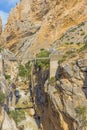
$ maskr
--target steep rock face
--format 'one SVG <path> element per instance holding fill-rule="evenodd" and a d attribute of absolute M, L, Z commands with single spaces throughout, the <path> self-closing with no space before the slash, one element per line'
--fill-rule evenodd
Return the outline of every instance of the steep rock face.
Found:
<path fill-rule="evenodd" d="M 38 102 L 37 105 L 38 111 L 39 111 L 44 130 L 82 130 L 87 129 L 85 124 L 86 122 L 86 118 L 84 118 L 83 112 L 84 112 L 86 116 L 87 106 L 87 67 L 87 61 L 86 54 L 81 60 L 80 56 L 76 61 L 73 61 L 73 60 L 67 63 L 63 63 L 60 65 L 58 70 L 60 69 L 62 71 L 58 71 L 57 76 L 57 80 L 56 82 L 54 81 L 46 82 L 44 88 L 44 94 L 40 94 L 40 90 L 37 94 L 37 98 Z M 43 95 L 45 98 L 45 102 L 43 102 Z M 42 103 L 43 108 L 42 110 L 41 104 Z M 39 98 L 41 99 L 38 100 L 38 98 Z M 84 111 L 82 112 L 80 111 Z M 43 88 L 42 89 L 43 91 Z M 86 111 L 85 110 L 86 108 Z"/>
<path fill-rule="evenodd" d="M 0 103 L 0 129 L 3 130 L 18 130 L 15 123 L 13 119 L 9 117 L 7 113 L 4 108 L 4 104 L 6 104 L 6 100 L 5 102 L 2 106 Z M 5 78 L 1 76 L 0 77 L 0 92 L 2 89 L 2 91 L 5 95 L 6 97 L 6 99 L 9 93 L 9 88 Z M 1 95 L 0 94 L 0 96 L 1 96 Z M 1 100 L 1 99 L 0 98 L 0 100 Z"/>
<path fill-rule="evenodd" d="M 31 1 L 26 0 L 22 0 L 11 12 L 9 17 L 8 22 L 2 34 L 2 43 L 4 43 L 5 47 L 7 47 L 16 53 L 16 55 L 17 55 L 26 59 L 37 53 L 40 48 L 46 48 L 61 36 L 63 32 L 64 32 L 70 27 L 78 24 L 87 19 L 87 10 L 86 5 L 87 7 L 87 1 L 85 0 L 73 0 L 67 1 L 69 0 L 64 1 L 54 0 L 55 1 L 47 0 L 39 0 L 41 1 L 35 0 L 29 0 Z"/>
<path fill-rule="evenodd" d="M 61 38 L 54 42 L 54 45 L 53 45 L 55 48 L 59 46 L 59 44 L 65 44 L 63 43 L 70 44 L 75 44 L 86 43 L 87 41 L 87 30 L 86 32 L 87 28 L 87 21 L 83 22 L 80 24 L 76 26 L 74 26 L 70 28 L 63 34 Z"/>
<path fill-rule="evenodd" d="M 87 1 L 85 0 L 61 0 L 63 1 L 57 0 L 52 1 L 50 0 L 42 0 L 44 1 L 38 0 L 22 0 L 11 12 L 9 17 L 8 22 L 1 36 L 1 41 L 4 45 L 4 47 L 8 48 L 14 52 L 17 56 L 20 59 L 24 58 L 24 61 L 28 61 L 30 57 L 32 57 L 42 48 L 47 48 L 51 44 L 61 37 L 62 33 L 63 33 L 69 28 L 74 25 L 76 25 L 82 22 L 83 21 L 87 20 Z M 76 109 L 81 106 L 86 108 L 87 100 L 86 101 L 87 93 L 87 54 L 85 51 L 83 54 L 79 55 L 78 59 L 72 58 L 71 59 L 67 58 L 69 60 L 61 64 L 60 69 L 61 67 L 61 73 L 59 70 L 57 74 L 57 79 L 58 80 L 53 83 L 49 83 L 45 84 L 44 90 L 41 85 L 42 85 L 42 81 L 40 81 L 40 79 L 43 74 L 39 74 L 39 84 L 35 83 L 33 87 L 37 90 L 33 98 L 37 101 L 35 105 L 36 105 L 36 109 L 38 114 L 41 119 L 40 125 L 43 127 L 43 130 L 79 130 L 83 130 L 85 126 L 84 125 L 84 119 L 82 119 L 82 115 L 79 115 L 79 113 L 77 113 Z M 86 22 L 84 22 L 85 24 L 80 26 L 79 28 L 75 27 L 75 39 L 74 37 L 72 41 L 76 43 L 79 42 L 84 42 L 84 38 L 86 35 Z M 33 127 L 32 119 L 28 117 L 23 123 L 18 126 L 24 125 L 24 130 L 29 129 L 31 123 L 31 130 Z M 8 120 L 7 114 L 5 118 L 3 129 L 7 128 L 8 129 L 12 129 L 11 125 L 13 124 L 9 118 Z M 68 40 L 67 35 L 68 34 L 73 35 L 72 34 L 69 29 L 65 34 L 64 36 L 64 40 L 63 38 L 60 39 L 61 43 L 66 41 L 71 42 L 72 42 Z M 81 30 L 82 39 L 76 40 L 76 37 L 79 29 Z M 82 34 L 83 32 L 81 29 L 85 29 L 85 35 Z M 4 85 L 5 89 L 5 91 L 10 89 Z M 35 129 L 38 129 L 36 125 L 35 125 Z M 6 123 L 10 125 L 6 126 L 5 125 Z M 15 130 L 16 129 L 15 125 L 13 125 Z M 70 52 L 68 52 L 68 57 L 70 54 Z M 0 80 L 3 82 L 4 78 Z M 76 48 L 72 48 L 72 52 L 74 49 Z M 22 81 L 21 79 L 20 83 L 20 85 Z M 79 57 L 82 56 L 82 59 Z M 18 68 L 14 68 L 14 70 L 16 69 Z M 26 96 L 23 97 L 26 98 Z M 58 41 L 57 44 L 58 46 Z M 62 49 L 64 48 L 63 46 Z M 26 86 L 21 86 L 24 87 Z M 34 123 L 35 124 L 35 120 Z"/>

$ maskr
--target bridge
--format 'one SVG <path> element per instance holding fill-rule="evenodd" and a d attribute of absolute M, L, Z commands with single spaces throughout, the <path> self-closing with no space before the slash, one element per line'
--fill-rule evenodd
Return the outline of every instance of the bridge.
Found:
<path fill-rule="evenodd" d="M 37 60 L 47 60 L 48 59 L 49 60 L 50 68 L 50 78 L 55 76 L 57 68 L 58 68 L 58 54 L 52 54 L 48 57 L 38 57 L 27 59 L 29 61 L 36 63 Z M 20 63 L 21 60 L 16 59 L 18 58 L 12 57 L 8 57 L 7 59 L 7 56 L 2 56 L 4 55 L 0 54 L 0 67 L 1 75 L 4 75 L 5 71 L 4 73 L 4 64 L 5 62 L 9 62 L 11 65 L 12 66 L 13 65 L 14 67 L 15 62 L 18 63 Z M 12 71 L 12 73 L 13 73 L 13 72 Z"/>

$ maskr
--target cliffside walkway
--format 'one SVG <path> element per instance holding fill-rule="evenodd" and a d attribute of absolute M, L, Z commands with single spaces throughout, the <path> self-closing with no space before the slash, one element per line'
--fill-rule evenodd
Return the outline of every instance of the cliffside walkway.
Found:
<path fill-rule="evenodd" d="M 29 58 L 25 59 L 25 60 L 33 62 L 34 64 L 38 61 L 36 60 L 47 60 L 48 59 L 49 60 L 50 68 L 50 78 L 55 76 L 57 68 L 58 68 L 58 54 L 52 54 L 48 57 L 40 57 L 36 58 L 38 57 L 32 58 L 31 58 L 27 59 Z M 21 63 L 22 60 L 20 59 L 16 59 L 18 58 L 11 56 L 13 57 L 7 57 L 9 56 L 0 54 L 0 67 L 1 75 L 5 74 L 4 73 L 4 62 L 8 61 L 12 64 L 14 64 L 16 62 Z"/>

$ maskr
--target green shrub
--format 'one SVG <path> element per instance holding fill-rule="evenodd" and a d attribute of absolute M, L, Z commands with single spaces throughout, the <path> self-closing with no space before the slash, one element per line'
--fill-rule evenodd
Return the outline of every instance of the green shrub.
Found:
<path fill-rule="evenodd" d="M 78 28 L 85 25 L 85 23 L 83 21 L 82 23 L 78 25 Z"/>
<path fill-rule="evenodd" d="M 81 36 L 85 35 L 85 32 L 83 32 L 82 31 Z"/>
<path fill-rule="evenodd" d="M 48 78 L 50 79 L 48 80 L 50 85 L 54 85 L 56 81 L 56 78 L 54 77 L 50 77 L 52 78 Z"/>
<path fill-rule="evenodd" d="M 61 63 L 65 61 L 66 59 L 67 61 L 67 58 L 75 57 L 76 56 L 75 52 L 77 51 L 75 50 L 68 50 L 58 61 L 58 63 Z"/>
<path fill-rule="evenodd" d="M 23 120 L 25 119 L 25 112 L 22 110 L 17 110 L 13 111 L 10 111 L 9 113 L 9 117 L 14 119 L 14 120 L 16 123 L 17 124 Z"/>
<path fill-rule="evenodd" d="M 87 106 L 78 106 L 76 109 L 76 111 L 78 115 L 79 119 L 81 123 L 82 128 L 83 127 L 87 126 Z"/>
<path fill-rule="evenodd" d="M 74 37 L 71 37 L 72 40 Z"/>
<path fill-rule="evenodd" d="M 75 43 L 72 42 L 68 42 L 70 43 L 66 42 L 65 44 L 67 45 L 71 45 Z"/>
<path fill-rule="evenodd" d="M 57 61 L 60 63 L 61 63 L 65 61 L 65 58 L 62 58 Z"/>
<path fill-rule="evenodd" d="M 49 64 L 49 59 L 38 59 L 37 62 L 37 66 L 41 68 L 46 67 L 44 68 L 48 68 Z M 36 55 L 36 58 L 48 58 L 50 53 L 46 50 L 42 49 L 41 49 L 39 54 Z"/>
<path fill-rule="evenodd" d="M 81 31 L 83 31 L 82 27 L 80 30 Z"/>
<path fill-rule="evenodd" d="M 26 66 L 20 65 L 19 66 L 19 76 L 24 77 L 26 77 L 27 73 L 27 71 L 25 67 Z"/>
<path fill-rule="evenodd" d="M 85 42 L 83 47 L 82 47 L 77 51 L 80 52 L 84 50 L 87 49 L 87 42 Z"/>
<path fill-rule="evenodd" d="M 0 47 L 0 54 L 1 52 L 3 49 L 4 48 Z"/>
<path fill-rule="evenodd" d="M 84 47 L 86 50 L 87 46 L 87 42 L 83 43 L 85 44 Z"/>
<path fill-rule="evenodd" d="M 0 90 L 0 106 L 4 104 L 5 100 L 6 97 L 4 93 Z"/>
<path fill-rule="evenodd" d="M 8 81 L 11 77 L 11 76 L 6 74 L 5 73 L 5 77 Z"/>
<path fill-rule="evenodd" d="M 65 55 L 59 59 L 58 62 L 59 63 L 61 63 L 65 61 L 67 57 L 67 55 Z"/>
<path fill-rule="evenodd" d="M 40 51 L 44 51 L 44 48 L 41 48 Z"/>
<path fill-rule="evenodd" d="M 75 43 L 71 42 L 70 41 L 70 45 Z"/>
<path fill-rule="evenodd" d="M 27 81 L 24 81 L 25 86 L 27 83 Z"/>
<path fill-rule="evenodd" d="M 28 63 L 27 63 L 24 65 L 19 65 L 19 76 L 24 77 L 28 77 L 29 78 L 31 70 L 31 65 L 29 61 Z"/>
<path fill-rule="evenodd" d="M 28 71 L 32 70 L 31 69 L 31 62 L 27 62 L 25 65 L 25 67 L 27 70 Z"/>
<path fill-rule="evenodd" d="M 75 44 L 79 45 L 78 46 L 82 43 L 79 42 Z"/>
<path fill-rule="evenodd" d="M 64 44 L 69 45 L 69 43 L 67 42 Z"/>

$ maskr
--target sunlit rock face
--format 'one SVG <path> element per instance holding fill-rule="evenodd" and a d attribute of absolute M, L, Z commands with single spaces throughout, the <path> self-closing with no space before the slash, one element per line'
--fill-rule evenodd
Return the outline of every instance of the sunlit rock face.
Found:
<path fill-rule="evenodd" d="M 61 70 L 57 72 L 57 80 L 53 82 L 51 78 L 50 82 L 46 81 L 43 89 L 43 86 L 39 86 L 41 80 L 40 81 L 41 76 L 39 79 L 36 83 L 38 84 L 36 87 L 35 85 L 36 94 L 35 92 L 36 106 L 38 114 L 41 118 L 42 125 L 44 130 L 82 130 L 86 129 L 85 122 L 84 124 L 85 120 L 82 113 L 80 116 L 80 112 L 82 111 L 86 112 L 85 113 L 86 116 L 87 106 L 87 70 L 87 59 L 86 57 L 87 55 L 86 55 L 81 58 L 82 57 L 78 57 L 75 61 L 73 57 L 71 60 L 69 58 L 68 64 L 66 61 L 64 62 L 59 66 L 57 67 Z M 39 72 L 38 76 L 40 74 Z M 38 83 L 39 82 L 40 82 L 39 85 Z M 77 110 L 81 109 L 80 110 L 80 111 Z M 84 110 L 85 108 L 86 110 L 86 111 Z M 44 92 L 43 90 L 44 88 Z"/>
<path fill-rule="evenodd" d="M 55 41 L 69 28 L 74 25 L 76 25 L 86 20 L 87 14 L 87 10 L 86 5 L 87 7 L 87 1 L 85 0 L 78 0 L 80 1 L 74 0 L 73 1 L 71 0 L 61 1 L 57 0 L 51 1 L 53 0 L 23 0 L 18 4 L 17 4 L 15 8 L 11 11 L 9 16 L 7 25 L 6 25 L 1 37 L 2 37 L 2 40 L 1 40 L 5 47 L 7 47 L 16 53 L 16 55 L 26 59 L 36 54 L 40 48 L 46 48 Z"/>
<path fill-rule="evenodd" d="M 43 71 L 39 71 L 35 76 L 34 74 L 31 79 L 34 84 L 35 91 L 33 95 L 35 108 L 34 107 L 29 98 L 29 93 L 26 94 L 27 91 L 29 91 L 29 83 L 27 86 L 27 82 L 24 82 L 23 79 L 18 76 L 18 64 L 14 62 L 8 62 L 7 60 L 6 67 L 7 73 L 10 73 L 11 77 L 11 80 L 15 82 L 21 94 L 21 97 L 19 101 L 16 105 L 16 109 L 25 109 L 31 107 L 29 110 L 25 120 L 21 121 L 18 125 L 19 129 L 28 130 L 38 130 L 38 126 L 36 121 L 33 119 L 36 111 L 39 118 L 39 123 L 43 130 L 82 130 L 86 127 L 81 126 L 82 121 L 79 117 L 78 113 L 76 113 L 76 108 L 82 105 L 84 107 L 87 103 L 86 95 L 87 97 L 87 55 L 86 51 L 80 53 L 76 50 L 77 55 L 71 58 L 66 57 L 66 61 L 60 65 L 62 72 L 60 77 L 60 73 L 57 80 L 52 84 L 48 81 L 43 85 Z M 19 64 L 22 59 L 22 63 L 28 62 L 29 58 L 34 57 L 39 50 L 43 48 L 48 49 L 51 44 L 55 43 L 57 49 L 58 45 L 58 41 L 61 36 L 59 43 L 66 42 L 63 40 L 68 40 L 69 37 L 72 41 L 72 30 L 68 30 L 71 28 L 74 29 L 74 36 L 76 36 L 73 41 L 77 42 L 83 37 L 80 41 L 84 41 L 83 33 L 80 36 L 78 33 L 78 27 L 81 34 L 81 29 L 85 29 L 86 33 L 87 23 L 85 22 L 87 19 L 87 1 L 85 0 L 28 0 L 21 0 L 19 4 L 17 4 L 15 8 L 11 11 L 9 15 L 8 22 L 5 27 L 2 33 L 2 23 L 0 19 L 0 27 L 1 39 L 0 44 L 14 52 L 18 59 Z M 16 126 L 13 120 L 9 118 L 7 114 L 3 112 L 0 117 L 1 122 L 2 126 L 2 130 L 17 130 Z M 2 90 L 4 87 L 4 92 L 8 92 L 9 90 L 8 86 L 5 81 L 5 78 L 1 78 L 0 80 L 2 83 Z M 62 52 L 70 49 L 75 50 L 71 46 L 64 49 L 65 45 L 60 48 Z M 55 61 L 53 67 L 57 66 L 58 61 Z M 12 57 L 12 53 L 7 51 Z M 84 22 L 84 25 L 79 23 Z M 64 37 L 61 37 L 64 32 Z M 78 39 L 76 34 L 79 35 Z M 81 26 L 75 26 L 79 24 Z M 36 80 L 34 78 L 36 76 Z M 33 78 L 35 81 L 33 82 Z M 17 80 L 18 77 L 18 82 Z"/>

